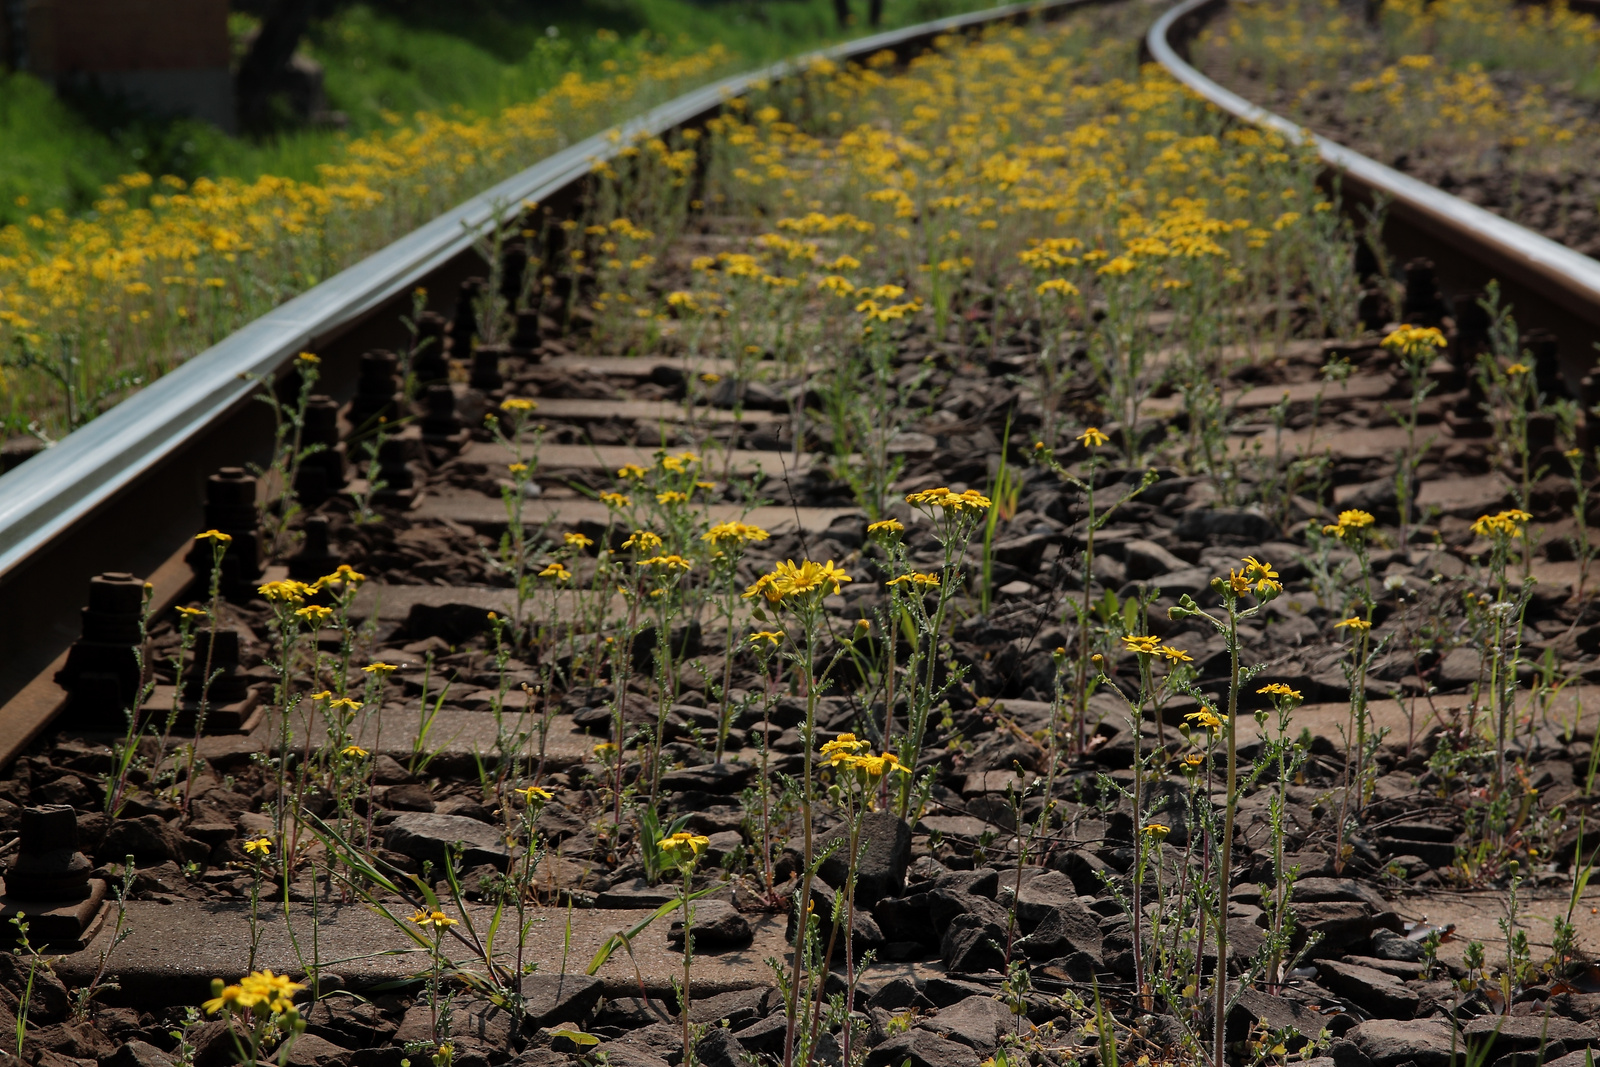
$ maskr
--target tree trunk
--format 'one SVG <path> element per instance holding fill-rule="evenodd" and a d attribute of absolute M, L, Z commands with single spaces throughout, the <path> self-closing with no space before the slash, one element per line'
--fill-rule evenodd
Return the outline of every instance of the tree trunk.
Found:
<path fill-rule="evenodd" d="M 259 31 L 238 72 L 236 88 L 241 127 L 248 131 L 259 131 L 270 127 L 274 121 L 272 97 L 285 87 L 290 61 L 309 26 L 316 7 L 316 0 L 273 0 L 262 20 Z"/>

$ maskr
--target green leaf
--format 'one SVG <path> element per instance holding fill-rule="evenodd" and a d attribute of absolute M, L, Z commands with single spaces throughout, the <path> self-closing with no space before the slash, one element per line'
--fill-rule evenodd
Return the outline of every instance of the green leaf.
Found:
<path fill-rule="evenodd" d="M 591 1046 L 599 1044 L 601 1040 L 598 1036 L 575 1030 L 567 1029 L 560 1029 L 551 1032 L 551 1038 L 564 1038 L 580 1046 Z"/>
<path fill-rule="evenodd" d="M 626 941 L 630 941 L 644 931 L 654 920 L 672 912 L 681 906 L 682 902 L 681 898 L 667 902 L 627 929 L 611 936 L 596 953 L 585 973 L 593 977 L 605 963 L 617 947 Z M 712 886 L 690 894 L 688 900 L 693 901 L 715 891 L 720 886 Z"/>

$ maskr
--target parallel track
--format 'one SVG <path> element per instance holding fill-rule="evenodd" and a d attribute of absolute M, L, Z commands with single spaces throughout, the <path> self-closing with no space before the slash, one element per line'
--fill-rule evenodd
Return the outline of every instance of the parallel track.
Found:
<path fill-rule="evenodd" d="M 1383 237 L 1399 256 L 1427 255 L 1433 258 L 1445 293 L 1479 290 L 1489 279 L 1498 279 L 1522 319 L 1538 322 L 1558 335 L 1564 371 L 1571 386 L 1594 364 L 1594 342 L 1600 339 L 1600 262 L 1462 199 L 1420 181 L 1306 129 L 1249 101 L 1213 82 L 1188 63 L 1181 52 L 1209 18 L 1223 9 L 1228 0 L 1185 0 L 1159 18 L 1146 35 L 1145 48 L 1174 78 L 1214 105 L 1241 120 L 1274 131 L 1295 144 L 1314 144 L 1331 171 L 1339 176 L 1345 195 L 1365 199 L 1381 194 L 1390 200 L 1389 225 Z"/>

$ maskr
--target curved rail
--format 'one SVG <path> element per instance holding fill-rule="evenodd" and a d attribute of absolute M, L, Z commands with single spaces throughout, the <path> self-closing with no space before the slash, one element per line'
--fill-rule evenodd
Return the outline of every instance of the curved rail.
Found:
<path fill-rule="evenodd" d="M 587 175 L 595 161 L 612 159 L 632 138 L 655 136 L 707 114 L 729 99 L 765 82 L 789 76 L 822 59 L 847 60 L 889 49 L 904 49 L 962 29 L 1084 5 L 1091 0 L 1044 0 L 1013 4 L 878 34 L 724 79 L 681 96 L 630 121 L 571 146 L 509 178 L 300 295 L 199 354 L 0 479 L 0 577 L 111 498 L 125 490 L 208 427 L 245 404 L 259 378 L 276 374 L 299 352 L 352 325 L 405 294 L 423 278 L 471 248 L 473 235 L 492 222 L 508 222 L 526 201 L 543 201 Z"/>
<path fill-rule="evenodd" d="M 1453 246 L 1552 301 L 1589 323 L 1600 324 L 1600 262 L 1462 199 L 1442 191 L 1306 129 L 1237 95 L 1205 77 L 1180 55 L 1170 39 L 1176 26 L 1188 37 L 1203 17 L 1227 0 L 1185 0 L 1164 14 L 1150 29 L 1145 43 L 1151 56 L 1184 85 L 1213 104 L 1242 120 L 1274 130 L 1295 144 L 1314 144 L 1325 162 L 1342 173 L 1351 183 L 1392 197 L 1391 212 L 1427 232 L 1429 236 Z"/>

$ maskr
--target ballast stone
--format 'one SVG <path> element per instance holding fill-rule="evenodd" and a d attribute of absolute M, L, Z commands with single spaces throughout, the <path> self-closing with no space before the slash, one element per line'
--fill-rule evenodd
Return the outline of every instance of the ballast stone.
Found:
<path fill-rule="evenodd" d="M 420 861 L 430 862 L 439 870 L 449 859 L 451 850 L 462 845 L 461 861 L 467 868 L 489 863 L 502 870 L 507 869 L 511 856 L 503 838 L 495 829 L 479 821 L 461 816 L 419 812 L 401 814 L 385 829 L 384 847 Z"/>

